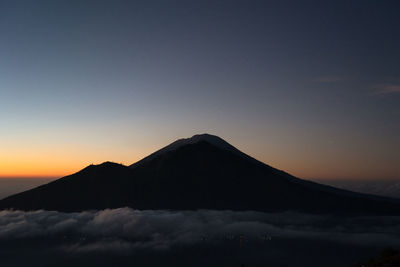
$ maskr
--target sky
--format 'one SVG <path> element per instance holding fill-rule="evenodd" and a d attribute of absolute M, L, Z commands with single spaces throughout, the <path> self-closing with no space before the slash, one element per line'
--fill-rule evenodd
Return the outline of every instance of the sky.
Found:
<path fill-rule="evenodd" d="M 400 179 L 400 34 L 399 1 L 190 1 L 6 1 L 0 1 L 0 177 L 59 177 L 76 172 L 89 164 L 109 161 L 131 164 L 177 139 L 203 133 L 217 134 L 244 152 L 268 164 L 302 178 L 329 179 Z"/>

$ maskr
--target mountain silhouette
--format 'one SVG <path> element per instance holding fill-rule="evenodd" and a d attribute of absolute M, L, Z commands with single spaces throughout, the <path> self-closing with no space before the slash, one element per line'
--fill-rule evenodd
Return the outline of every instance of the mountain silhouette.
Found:
<path fill-rule="evenodd" d="M 352 192 L 303 180 L 267 165 L 243 153 L 219 137 L 207 134 L 204 134 L 178 140 L 130 166 L 107 162 L 97 165 L 91 165 L 74 174 L 24 192 L 10 196 L 0 201 L 0 208 L 5 209 L 38 210 L 36 209 L 55 210 L 69 212 L 96 209 L 115 208 L 128 206 L 137 209 L 159 209 L 182 210 L 212 209 L 221 210 L 251 210 L 272 212 L 293 211 L 312 213 L 341 214 L 380 214 L 385 215 L 400 214 L 400 200 Z"/>

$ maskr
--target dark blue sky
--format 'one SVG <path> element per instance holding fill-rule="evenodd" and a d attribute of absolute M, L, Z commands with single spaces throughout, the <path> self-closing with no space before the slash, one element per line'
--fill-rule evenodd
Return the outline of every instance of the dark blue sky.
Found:
<path fill-rule="evenodd" d="M 325 178 L 400 178 L 400 34 L 399 1 L 363 1 L 0 1 L 0 105 L 1 137 L 0 176 L 21 175 L 66 174 L 88 163 L 112 160 L 129 164 L 175 139 L 205 132 L 219 135 L 246 152 L 267 163 L 302 177 Z"/>

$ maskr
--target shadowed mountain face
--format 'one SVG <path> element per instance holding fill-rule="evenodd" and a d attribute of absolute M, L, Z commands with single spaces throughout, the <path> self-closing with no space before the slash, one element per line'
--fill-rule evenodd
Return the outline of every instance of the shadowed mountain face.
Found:
<path fill-rule="evenodd" d="M 241 152 L 218 137 L 207 135 L 197 135 L 191 138 L 179 140 L 129 167 L 109 162 L 98 165 L 92 165 L 71 176 L 67 176 L 45 185 L 11 196 L 0 201 L 0 208 L 10 208 L 26 210 L 42 209 L 64 211 L 78 211 L 94 209 L 116 208 L 128 206 L 137 209 L 158 209 L 191 210 L 202 209 L 235 210 L 279 211 L 292 210 L 313 213 L 346 214 L 400 214 L 400 201 L 355 193 L 302 180 L 264 164 Z"/>

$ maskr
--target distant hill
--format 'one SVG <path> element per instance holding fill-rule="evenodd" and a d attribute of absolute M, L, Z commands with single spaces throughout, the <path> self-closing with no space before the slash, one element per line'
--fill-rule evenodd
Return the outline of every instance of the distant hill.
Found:
<path fill-rule="evenodd" d="M 114 208 L 127 206 L 137 209 L 161 209 L 184 210 L 209 209 L 225 210 L 251 210 L 275 212 L 290 210 L 311 213 L 344 214 L 400 214 L 400 204 L 399 200 L 351 192 L 299 179 L 256 160 L 240 151 L 217 136 L 203 134 L 179 140 L 130 166 L 108 162 L 98 165 L 91 165 L 76 173 L 27 191 L 8 197 L 0 201 L 0 208 L 30 210 L 43 209 L 69 212 L 96 209 Z"/>

